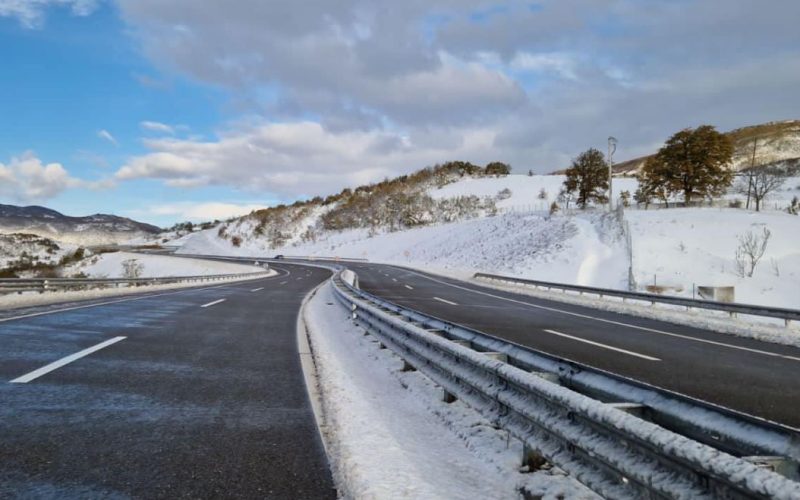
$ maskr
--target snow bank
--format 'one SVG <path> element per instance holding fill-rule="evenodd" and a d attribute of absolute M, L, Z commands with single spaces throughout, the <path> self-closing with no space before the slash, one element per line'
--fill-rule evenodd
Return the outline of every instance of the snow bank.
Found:
<path fill-rule="evenodd" d="M 330 284 L 326 284 L 309 303 L 305 314 L 318 371 L 323 401 L 323 424 L 335 479 L 341 495 L 346 498 L 518 498 L 522 489 L 544 498 L 597 498 L 591 491 L 555 470 L 524 474 L 517 472 L 521 455 L 521 444 L 507 441 L 505 432 L 496 429 L 461 402 L 441 403 L 439 390 L 419 372 L 399 372 L 400 361 L 387 350 L 379 350 L 373 338 L 364 336 L 349 320 L 332 295 Z"/>
<path fill-rule="evenodd" d="M 65 274 L 70 275 L 81 272 L 92 278 L 123 278 L 123 269 L 122 262 L 129 259 L 135 259 L 144 266 L 142 277 L 198 276 L 203 275 L 247 273 L 264 270 L 260 267 L 234 263 L 160 255 L 142 254 L 123 252 L 114 252 L 93 256 L 70 268 Z"/>

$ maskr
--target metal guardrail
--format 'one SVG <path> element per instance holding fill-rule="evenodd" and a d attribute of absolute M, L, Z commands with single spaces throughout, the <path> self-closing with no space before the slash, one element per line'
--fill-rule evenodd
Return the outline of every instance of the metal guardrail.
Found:
<path fill-rule="evenodd" d="M 142 286 L 149 285 L 215 281 L 259 276 L 267 273 L 268 271 L 243 273 L 208 275 L 163 277 L 157 278 L 134 278 L 130 279 L 122 278 L 89 279 L 83 278 L 8 278 L 0 279 L 0 294 L 7 293 L 38 292 L 61 290 L 67 290 L 129 286 Z"/>
<path fill-rule="evenodd" d="M 782 319 L 788 327 L 791 321 L 800 321 L 800 310 L 755 305 L 709 301 L 644 293 L 558 283 L 534 280 L 484 273 L 475 273 L 474 278 L 508 282 L 564 291 L 576 291 L 582 294 L 586 293 L 598 295 L 602 297 L 607 296 L 650 302 L 652 304 L 659 303 L 701 309 L 713 310 L 726 312 L 732 315 L 741 314 Z"/>
<path fill-rule="evenodd" d="M 692 406 L 693 400 L 651 387 L 526 348 L 390 303 L 344 282 L 339 272 L 333 279 L 337 299 L 351 311 L 354 320 L 402 358 L 407 369 L 417 369 L 442 387 L 446 401 L 458 398 L 525 443 L 528 464 L 551 462 L 606 498 L 800 498 L 800 484 L 787 477 L 797 478 L 800 455 L 800 433 L 796 430 L 752 417 L 737 418 L 735 412 L 701 404 Z M 628 396 L 604 403 L 572 390 L 575 386 L 592 388 L 614 399 L 615 393 Z M 660 423 L 671 419 L 687 432 L 678 433 L 634 415 L 640 414 Z M 686 437 L 688 433 L 720 446 L 711 446 Z M 736 457 L 717 448 L 758 456 Z M 646 398 L 647 404 L 637 404 L 638 397 Z"/>

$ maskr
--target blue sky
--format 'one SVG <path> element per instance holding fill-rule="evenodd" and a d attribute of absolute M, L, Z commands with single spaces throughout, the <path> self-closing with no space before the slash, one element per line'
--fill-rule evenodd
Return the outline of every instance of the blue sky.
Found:
<path fill-rule="evenodd" d="M 14 118 L 0 137 L 0 162 L 32 152 L 44 163 L 58 162 L 68 167 L 72 176 L 89 181 L 108 179 L 129 157 L 146 152 L 141 139 L 153 134 L 141 126 L 142 122 L 170 123 L 178 129 L 178 134 L 205 137 L 213 133 L 214 125 L 225 119 L 225 107 L 229 97 L 225 89 L 188 80 L 177 74 L 166 74 L 160 71 L 137 50 L 113 4 L 104 3 L 89 16 L 76 16 L 67 8 L 51 8 L 47 13 L 44 27 L 33 29 L 24 26 L 14 17 L 0 17 L 0 58 L 8 70 L 0 81 L 0 115 Z M 123 186 L 106 189 L 69 189 L 48 200 L 28 200 L 5 196 L 4 203 L 41 203 L 69 214 L 88 214 L 100 211 L 122 213 L 160 224 L 172 223 L 180 213 L 150 214 L 142 206 L 206 202 L 262 205 L 272 202 L 272 197 L 253 194 L 244 199 L 239 191 L 225 186 L 211 186 L 189 190 L 170 188 L 155 180 L 143 179 L 128 182 Z M 115 143 L 98 135 L 104 130 L 111 134 Z"/>
<path fill-rule="evenodd" d="M 548 172 L 559 168 L 587 147 L 600 147 L 610 133 L 620 138 L 619 158 L 649 153 L 676 129 L 708 122 L 724 130 L 765 121 L 797 118 L 800 75 L 800 39 L 794 22 L 800 15 L 797 1 L 693 0 L 662 2 L 631 0 L 510 1 L 434 1 L 346 0 L 335 6 L 326 1 L 235 0 L 227 2 L 187 0 L 0 0 L 0 57 L 4 70 L 0 85 L 0 114 L 6 124 L 0 137 L 0 203 L 42 204 L 73 215 L 110 211 L 164 226 L 183 219 L 204 220 L 244 213 L 256 207 L 334 191 L 452 159 L 509 161 L 518 171 Z"/>

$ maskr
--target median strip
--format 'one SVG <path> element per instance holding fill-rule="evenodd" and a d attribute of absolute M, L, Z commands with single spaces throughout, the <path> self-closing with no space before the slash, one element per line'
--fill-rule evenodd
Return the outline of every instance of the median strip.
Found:
<path fill-rule="evenodd" d="M 205 308 L 210 307 L 217 304 L 224 302 L 227 299 L 221 299 L 214 301 L 200 306 L 201 308 Z"/>
<path fill-rule="evenodd" d="M 100 343 L 96 345 L 73 354 L 65 357 L 22 376 L 10 381 L 10 383 L 27 383 L 61 367 L 95 352 L 125 339 L 125 336 L 119 336 Z"/>
<path fill-rule="evenodd" d="M 545 332 L 566 338 L 592 345 L 617 352 L 623 353 L 629 355 L 651 361 L 661 361 L 661 359 L 634 352 L 585 339 L 573 336 L 552 330 L 544 329 Z"/>

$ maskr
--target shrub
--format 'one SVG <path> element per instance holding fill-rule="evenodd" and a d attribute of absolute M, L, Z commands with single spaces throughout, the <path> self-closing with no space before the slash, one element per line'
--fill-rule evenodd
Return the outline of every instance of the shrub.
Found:
<path fill-rule="evenodd" d="M 236 235 L 231 238 L 231 244 L 235 247 L 240 247 L 242 243 L 242 239 L 240 236 Z"/>

